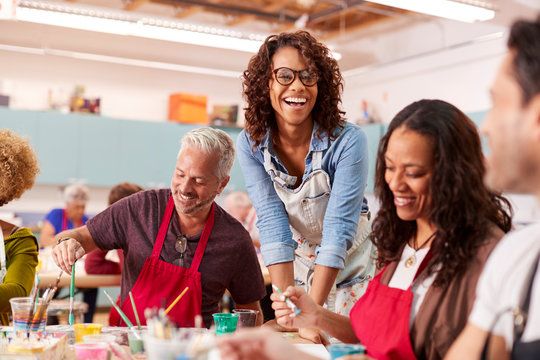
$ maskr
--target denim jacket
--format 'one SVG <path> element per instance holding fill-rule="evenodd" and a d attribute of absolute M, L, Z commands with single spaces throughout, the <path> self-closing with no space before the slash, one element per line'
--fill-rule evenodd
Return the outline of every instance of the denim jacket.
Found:
<path fill-rule="evenodd" d="M 303 183 L 312 171 L 311 156 L 312 151 L 323 151 L 322 168 L 329 175 L 332 189 L 323 224 L 323 237 L 317 252 L 316 264 L 343 270 L 347 249 L 351 246 L 356 234 L 358 220 L 361 212 L 368 212 L 368 206 L 364 193 L 367 184 L 368 166 L 368 152 L 366 135 L 359 126 L 347 123 L 336 138 L 331 141 L 327 133 L 322 133 L 319 138 L 316 134 L 318 126 L 314 124 L 309 151 L 306 157 L 305 170 L 302 180 Z M 294 261 L 294 251 L 297 245 L 293 239 L 284 205 L 276 193 L 271 178 L 264 168 L 263 150 L 267 147 L 277 170 L 287 173 L 286 169 L 273 150 L 269 131 L 257 147 L 244 129 L 239 135 L 237 142 L 238 158 L 245 179 L 247 190 L 255 208 L 258 217 L 257 226 L 260 232 L 261 250 L 264 261 L 267 266 L 279 263 Z"/>

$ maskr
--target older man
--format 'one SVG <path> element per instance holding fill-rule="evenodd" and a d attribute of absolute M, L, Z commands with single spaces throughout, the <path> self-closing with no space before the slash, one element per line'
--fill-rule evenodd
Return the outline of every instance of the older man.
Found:
<path fill-rule="evenodd" d="M 230 292 L 238 307 L 260 310 L 259 301 L 265 294 L 264 282 L 256 255 L 249 235 L 242 225 L 228 214 L 213 201 L 229 182 L 229 174 L 234 158 L 234 147 L 231 138 L 223 131 L 210 128 L 200 128 L 187 133 L 183 138 L 169 189 L 144 191 L 119 201 L 89 221 L 86 226 L 60 233 L 53 253 L 56 263 L 69 274 L 72 264 L 86 253 L 98 247 L 105 250 L 122 249 L 125 255 L 120 300 L 121 308 L 133 322 L 134 317 L 128 293 L 132 291 L 139 313 L 139 318 L 144 321 L 143 312 L 145 308 L 168 306 L 187 288 L 186 293 L 168 314 L 179 326 L 193 327 L 195 316 L 202 314 L 206 327 L 212 324 L 212 313 L 219 311 L 218 304 L 226 289 Z M 123 325 L 121 319 L 112 317 L 111 325 Z"/>
<path fill-rule="evenodd" d="M 448 354 L 447 359 L 478 359 L 486 355 L 490 358 L 507 358 L 510 354 L 512 359 L 540 359 L 540 254 L 540 222 L 506 235 L 490 257 L 477 286 L 477 298 L 466 327 Z M 513 25 L 508 42 L 509 50 L 501 65 L 491 90 L 493 106 L 482 129 L 489 139 L 491 153 L 487 160 L 488 170 L 485 181 L 492 189 L 534 194 L 540 201 L 540 17 L 535 21 L 519 21 Z M 482 356 L 483 349 L 488 351 Z"/>

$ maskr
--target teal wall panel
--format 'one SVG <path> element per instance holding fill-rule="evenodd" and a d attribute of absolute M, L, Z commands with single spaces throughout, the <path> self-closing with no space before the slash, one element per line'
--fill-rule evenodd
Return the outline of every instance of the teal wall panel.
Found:
<path fill-rule="evenodd" d="M 383 133 L 384 128 L 382 124 L 370 124 L 361 126 L 367 137 L 368 147 L 368 158 L 369 166 L 368 179 L 366 191 L 368 193 L 372 193 L 374 186 L 374 179 L 376 159 L 379 141 Z"/>
<path fill-rule="evenodd" d="M 76 117 L 59 114 L 55 112 L 39 112 L 37 124 L 38 126 L 38 135 L 35 147 L 36 152 L 40 160 L 40 174 L 37 179 L 37 183 L 50 184 L 66 183 L 78 179 L 80 144 L 79 121 Z"/>
<path fill-rule="evenodd" d="M 123 180 L 120 172 L 119 141 L 120 121 L 108 118 L 90 116 L 85 118 L 80 118 L 80 125 L 79 129 L 80 135 L 80 151 L 78 160 L 79 164 L 78 178 L 82 179 L 86 183 L 98 186 L 106 186 L 117 183 Z"/>

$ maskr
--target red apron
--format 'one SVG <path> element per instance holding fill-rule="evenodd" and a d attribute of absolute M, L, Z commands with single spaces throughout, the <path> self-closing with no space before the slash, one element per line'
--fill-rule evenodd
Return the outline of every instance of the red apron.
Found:
<path fill-rule="evenodd" d="M 205 225 L 194 256 L 189 269 L 168 263 L 159 259 L 162 248 L 174 209 L 174 202 L 171 195 L 168 201 L 164 217 L 161 223 L 152 254 L 146 259 L 143 267 L 131 291 L 134 298 L 141 323 L 145 326 L 146 322 L 144 314 L 145 308 L 153 308 L 168 307 L 186 287 L 190 288 L 168 314 L 169 318 L 181 327 L 195 327 L 194 320 L 196 315 L 201 315 L 202 297 L 201 275 L 198 271 L 214 222 L 215 204 L 212 204 L 211 210 Z M 129 296 L 126 296 L 121 308 L 132 323 L 136 323 Z M 112 309 L 109 320 L 111 326 L 127 326 L 122 320 L 116 310 Z"/>
<path fill-rule="evenodd" d="M 432 256 L 431 250 L 425 257 L 416 273 L 412 283 L 407 290 L 398 289 L 381 284 L 380 279 L 386 268 L 381 271 L 369 284 L 365 294 L 357 301 L 350 313 L 351 323 L 356 336 L 365 347 L 368 355 L 379 360 L 415 360 L 416 358 L 410 339 L 410 314 L 413 297 L 411 289 L 415 281 L 427 266 Z"/>

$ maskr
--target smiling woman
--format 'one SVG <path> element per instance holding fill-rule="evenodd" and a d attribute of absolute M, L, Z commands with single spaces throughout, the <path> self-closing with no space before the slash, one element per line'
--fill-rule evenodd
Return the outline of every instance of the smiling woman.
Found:
<path fill-rule="evenodd" d="M 292 284 L 303 286 L 314 300 L 321 305 L 326 302 L 334 311 L 347 314 L 354 303 L 364 292 L 368 281 L 374 274 L 373 247 L 369 239 L 369 210 L 364 195 L 367 179 L 367 147 L 366 136 L 359 127 L 345 122 L 344 113 L 340 108 L 342 85 L 342 78 L 337 64 L 326 47 L 304 30 L 294 33 L 285 33 L 268 37 L 257 54 L 251 59 L 243 78 L 244 96 L 248 104 L 246 111 L 246 129 L 238 137 L 238 158 L 244 174 L 248 191 L 257 213 L 263 259 L 269 269 L 273 284 L 283 289 Z M 300 335 L 315 341 L 321 340 L 316 330 L 300 329 Z"/>

